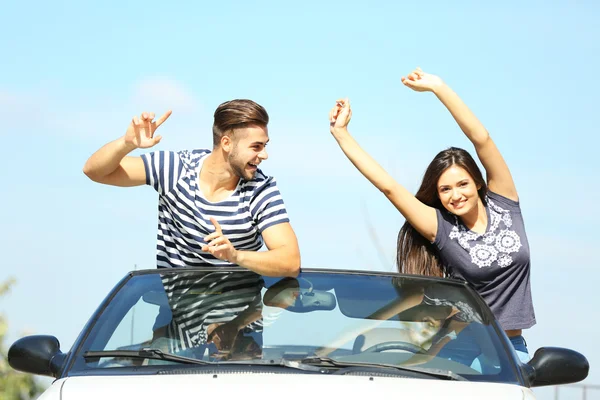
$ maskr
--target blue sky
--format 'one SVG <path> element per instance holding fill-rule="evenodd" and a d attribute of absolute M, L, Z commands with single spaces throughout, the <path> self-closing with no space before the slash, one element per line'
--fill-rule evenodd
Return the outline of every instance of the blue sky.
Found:
<path fill-rule="evenodd" d="M 328 113 L 336 98 L 348 95 L 353 105 L 352 135 L 398 180 L 414 192 L 429 161 L 440 150 L 452 145 L 473 149 L 444 108 L 431 94 L 411 92 L 399 80 L 416 66 L 442 77 L 460 95 L 487 127 L 511 168 L 520 196 L 532 254 L 532 288 L 538 324 L 525 333 L 531 351 L 546 345 L 569 347 L 584 353 L 593 365 L 587 383 L 599 383 L 600 352 L 592 339 L 598 335 L 597 257 L 592 255 L 599 218 L 594 206 L 600 192 L 597 183 L 598 114 L 600 31 L 596 22 L 600 7 L 596 2 L 505 2 L 495 5 L 479 2 L 320 2 L 234 1 L 202 2 L 108 1 L 94 4 L 72 1 L 3 3 L 0 19 L 0 48 L 3 54 L 0 78 L 0 137 L 3 147 L 0 163 L 3 219 L 0 246 L 3 256 L 0 280 L 13 275 L 18 281 L 10 296 L 0 302 L 0 310 L 9 317 L 13 338 L 24 332 L 56 334 L 66 351 L 105 294 L 129 269 L 153 267 L 156 230 L 156 193 L 149 187 L 122 189 L 93 184 L 80 172 L 87 158 L 101 145 L 123 134 L 131 117 L 145 110 L 160 113 L 173 108 L 173 115 L 161 128 L 163 139 L 158 149 L 206 148 L 211 146 L 212 113 L 219 103 L 234 98 L 250 98 L 265 106 L 271 116 L 269 158 L 262 170 L 276 177 L 299 239 L 304 267 L 394 270 L 396 234 L 404 219 L 347 161 L 328 132 Z M 552 395 L 548 389 L 537 391 L 541 396 Z"/>

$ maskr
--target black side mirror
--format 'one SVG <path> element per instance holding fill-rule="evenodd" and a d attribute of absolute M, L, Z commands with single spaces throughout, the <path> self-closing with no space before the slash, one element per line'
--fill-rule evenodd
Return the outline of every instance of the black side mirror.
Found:
<path fill-rule="evenodd" d="M 531 379 L 531 387 L 551 385 L 567 384 L 581 381 L 587 377 L 589 370 L 589 363 L 585 356 L 575 351 L 569 349 L 553 347 L 544 347 L 538 349 L 531 360 L 527 364 L 533 368 Z"/>
<path fill-rule="evenodd" d="M 60 350 L 60 345 L 58 339 L 53 336 L 41 335 L 25 336 L 17 341 L 10 347 L 8 354 L 8 362 L 10 366 L 16 370 L 33 374 L 56 377 L 62 368 L 66 357 Z"/>

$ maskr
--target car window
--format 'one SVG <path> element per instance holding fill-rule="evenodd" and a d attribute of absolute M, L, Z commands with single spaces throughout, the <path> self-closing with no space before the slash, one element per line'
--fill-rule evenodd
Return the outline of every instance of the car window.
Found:
<path fill-rule="evenodd" d="M 153 336 L 153 331 L 147 322 L 153 320 L 159 323 L 161 319 L 166 316 L 160 312 L 161 310 L 159 305 L 147 302 L 147 300 L 140 298 L 134 306 L 130 308 L 127 313 L 112 333 L 108 342 L 105 346 L 105 349 L 126 349 L 130 347 L 136 348 L 136 344 L 151 343 Z"/>
<path fill-rule="evenodd" d="M 71 372 L 135 367 L 138 371 L 148 366 L 177 364 L 173 361 L 111 354 L 95 358 L 83 357 L 88 352 L 152 349 L 193 359 L 222 363 L 243 361 L 249 364 L 266 360 L 300 360 L 310 357 L 326 357 L 340 362 L 363 363 L 371 365 L 415 367 L 439 371 L 449 371 L 475 381 L 516 382 L 515 368 L 505 342 L 501 337 L 489 310 L 477 296 L 464 285 L 449 281 L 392 275 L 309 272 L 304 272 L 297 278 L 266 278 L 247 271 L 166 271 L 134 275 L 120 288 L 92 325 L 88 334 L 77 350 Z"/>

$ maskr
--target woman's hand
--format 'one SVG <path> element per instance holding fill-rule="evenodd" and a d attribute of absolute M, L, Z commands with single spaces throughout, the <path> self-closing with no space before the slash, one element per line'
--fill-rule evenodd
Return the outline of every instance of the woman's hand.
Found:
<path fill-rule="evenodd" d="M 445 84 L 442 79 L 435 75 L 429 74 L 422 71 L 421 68 L 418 67 L 406 77 L 402 76 L 401 80 L 404 85 L 418 92 L 428 91 L 434 92 Z"/>
<path fill-rule="evenodd" d="M 347 132 L 347 127 L 351 119 L 352 115 L 352 111 L 350 105 L 349 98 L 343 99 L 338 99 L 335 106 L 331 110 L 329 115 L 330 123 L 330 132 L 335 136 L 341 133 Z"/>

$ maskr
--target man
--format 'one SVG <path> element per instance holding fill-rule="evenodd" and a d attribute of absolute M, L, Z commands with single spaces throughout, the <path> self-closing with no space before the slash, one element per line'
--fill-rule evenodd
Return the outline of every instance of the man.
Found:
<path fill-rule="evenodd" d="M 154 122 L 154 113 L 142 113 L 140 117 L 134 117 L 124 136 L 104 146 L 91 156 L 84 166 L 84 172 L 92 181 L 117 186 L 137 186 L 145 184 L 153 186 L 159 194 L 159 212 L 157 254 L 157 267 L 216 266 L 239 265 L 260 274 L 270 276 L 297 276 L 300 268 L 300 256 L 296 236 L 290 224 L 284 204 L 274 179 L 264 174 L 257 166 L 268 158 L 266 147 L 269 140 L 267 125 L 269 118 L 265 108 L 250 100 L 233 100 L 221 104 L 214 113 L 213 136 L 213 149 L 174 152 L 158 151 L 144 154 L 140 157 L 127 156 L 132 150 L 150 148 L 160 142 L 162 136 L 155 136 L 156 129 L 170 117 L 171 110 Z M 258 252 L 264 241 L 269 251 Z"/>

